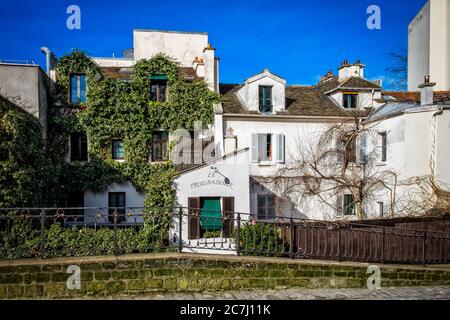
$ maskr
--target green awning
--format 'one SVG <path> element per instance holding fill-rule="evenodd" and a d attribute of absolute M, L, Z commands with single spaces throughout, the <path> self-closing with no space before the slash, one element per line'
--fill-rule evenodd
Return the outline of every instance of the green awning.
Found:
<path fill-rule="evenodd" d="M 201 204 L 200 220 L 201 228 L 206 231 L 222 230 L 222 216 L 220 198 L 209 198 L 211 199 L 205 198 L 207 199 L 202 199 Z"/>
<path fill-rule="evenodd" d="M 168 77 L 165 75 L 152 75 L 148 78 L 150 78 L 150 80 L 168 80 Z"/>

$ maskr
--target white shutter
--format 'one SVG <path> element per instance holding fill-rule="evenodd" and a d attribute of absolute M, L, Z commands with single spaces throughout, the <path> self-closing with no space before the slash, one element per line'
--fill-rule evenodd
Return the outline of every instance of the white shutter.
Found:
<path fill-rule="evenodd" d="M 282 134 L 278 134 L 276 135 L 277 151 L 277 157 L 276 159 L 278 163 L 284 163 L 285 161 L 285 136 Z"/>
<path fill-rule="evenodd" d="M 342 194 L 338 194 L 336 197 L 336 216 L 338 217 L 342 217 L 343 215 L 344 208 L 343 207 L 343 196 Z"/>
<path fill-rule="evenodd" d="M 259 153 L 258 146 L 258 134 L 254 133 L 252 133 L 251 136 L 251 162 L 256 163 L 259 161 L 259 156 L 258 158 Z"/>
<path fill-rule="evenodd" d="M 359 137 L 359 157 L 358 162 L 362 164 L 366 163 L 367 159 L 367 138 L 366 134 L 362 133 Z"/>

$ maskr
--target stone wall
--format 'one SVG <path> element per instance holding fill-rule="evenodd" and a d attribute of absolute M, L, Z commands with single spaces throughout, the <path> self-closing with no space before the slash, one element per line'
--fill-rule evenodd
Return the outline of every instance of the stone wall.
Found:
<path fill-rule="evenodd" d="M 34 259 L 10 261 L 0 261 L 0 299 L 23 298 L 62 298 L 92 296 L 107 296 L 141 294 L 152 292 L 171 291 L 187 292 L 265 289 L 304 288 L 359 288 L 366 287 L 368 263 L 339 263 L 335 262 L 243 257 L 168 253 L 164 254 L 132 255 L 116 257 L 110 256 L 74 258 L 60 258 L 45 260 Z M 381 265 L 382 287 L 433 285 L 450 285 L 450 268 L 443 266 L 426 267 Z M 78 265 L 81 269 L 81 289 L 68 289 L 66 283 L 71 274 L 66 272 L 69 265 Z"/>

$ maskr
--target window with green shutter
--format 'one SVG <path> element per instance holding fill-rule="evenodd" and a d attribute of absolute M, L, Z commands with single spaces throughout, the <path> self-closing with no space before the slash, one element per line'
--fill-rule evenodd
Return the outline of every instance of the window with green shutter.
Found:
<path fill-rule="evenodd" d="M 270 86 L 259 86 L 259 109 L 261 113 L 271 113 L 273 109 L 272 100 L 272 87 Z"/>

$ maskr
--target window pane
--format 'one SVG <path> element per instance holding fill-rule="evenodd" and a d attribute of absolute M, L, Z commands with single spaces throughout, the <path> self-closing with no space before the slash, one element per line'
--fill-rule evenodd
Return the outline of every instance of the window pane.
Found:
<path fill-rule="evenodd" d="M 266 199 L 265 195 L 258 195 L 257 198 L 257 211 L 258 219 L 266 219 Z"/>
<path fill-rule="evenodd" d="M 356 108 L 357 106 L 357 95 L 355 94 L 344 94 L 343 97 L 343 107 L 346 108 Z"/>
<path fill-rule="evenodd" d="M 71 87 L 70 100 L 72 104 L 77 104 L 79 103 L 78 92 L 78 76 L 76 75 L 72 75 L 71 78 Z"/>
<path fill-rule="evenodd" d="M 152 160 L 155 161 L 163 161 L 168 160 L 168 132 L 166 131 L 154 131 L 152 134 L 153 138 L 152 139 Z"/>
<path fill-rule="evenodd" d="M 84 75 L 79 75 L 80 83 L 80 95 L 79 99 L 82 103 L 86 102 L 86 76 Z"/>
<path fill-rule="evenodd" d="M 114 142 L 113 140 L 113 159 L 124 159 L 124 150 L 123 141 L 119 140 L 115 140 Z"/>
<path fill-rule="evenodd" d="M 345 194 L 347 195 L 344 195 L 344 214 L 347 215 L 353 215 L 355 214 L 354 207 L 354 202 L 353 195 L 349 194 Z"/>
<path fill-rule="evenodd" d="M 275 196 L 273 195 L 267 195 L 267 217 L 269 218 L 273 218 L 275 215 L 274 209 L 275 207 Z"/>
<path fill-rule="evenodd" d="M 70 144 L 70 151 L 71 161 L 86 161 L 88 160 L 87 149 L 87 137 L 85 133 L 72 133 L 70 139 L 71 139 Z"/>
<path fill-rule="evenodd" d="M 267 144 L 266 151 L 266 160 L 272 160 L 272 135 L 270 134 L 268 134 L 266 140 L 266 146 Z"/>

